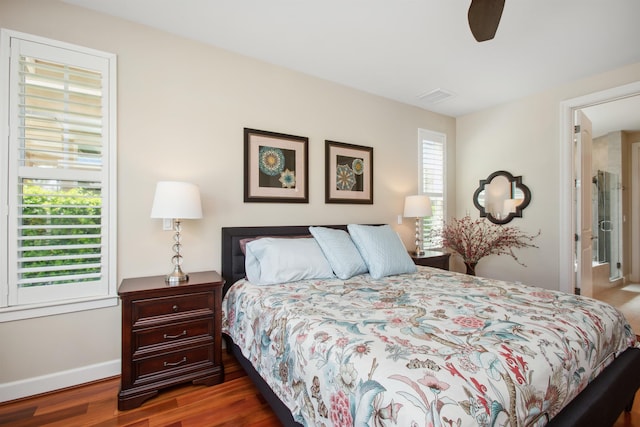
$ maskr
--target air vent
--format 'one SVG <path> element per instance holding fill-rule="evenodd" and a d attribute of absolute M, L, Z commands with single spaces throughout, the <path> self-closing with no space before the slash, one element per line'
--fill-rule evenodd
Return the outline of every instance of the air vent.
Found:
<path fill-rule="evenodd" d="M 449 91 L 438 88 L 431 91 L 418 96 L 418 98 L 428 103 L 432 104 L 439 103 L 456 95 Z"/>

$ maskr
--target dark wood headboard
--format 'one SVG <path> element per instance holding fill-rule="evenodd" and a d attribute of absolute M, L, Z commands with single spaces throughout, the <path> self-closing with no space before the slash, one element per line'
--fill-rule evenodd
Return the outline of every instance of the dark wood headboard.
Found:
<path fill-rule="evenodd" d="M 225 295 L 229 287 L 237 281 L 245 277 L 245 258 L 240 247 L 240 240 L 253 237 L 264 236 L 292 236 L 309 234 L 308 226 L 258 226 L 254 227 L 222 227 L 222 247 L 221 252 L 222 258 L 221 273 L 226 282 L 223 291 L 223 295 Z M 347 225 L 323 225 L 323 227 L 328 227 L 338 229 L 347 230 Z"/>

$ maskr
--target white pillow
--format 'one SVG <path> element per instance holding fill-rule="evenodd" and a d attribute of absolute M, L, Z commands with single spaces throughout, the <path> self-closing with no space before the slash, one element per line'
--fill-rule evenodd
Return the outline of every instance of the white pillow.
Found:
<path fill-rule="evenodd" d="M 319 245 L 337 277 L 343 280 L 346 280 L 356 275 L 362 274 L 368 272 L 367 267 L 359 252 L 348 233 L 343 230 L 324 227 L 309 227 L 309 230 Z"/>
<path fill-rule="evenodd" d="M 334 277 L 331 267 L 315 239 L 311 238 L 295 238 L 291 239 L 281 238 L 263 238 L 247 243 L 246 248 L 245 269 L 248 281 L 257 285 L 265 285 L 296 281 L 306 279 L 321 279 Z"/>
<path fill-rule="evenodd" d="M 368 267 L 369 272 L 372 278 L 377 279 L 391 275 L 416 272 L 417 268 L 408 253 L 398 234 L 388 225 L 376 226 L 370 226 L 354 224 L 349 224 L 348 228 L 350 235 Z"/>

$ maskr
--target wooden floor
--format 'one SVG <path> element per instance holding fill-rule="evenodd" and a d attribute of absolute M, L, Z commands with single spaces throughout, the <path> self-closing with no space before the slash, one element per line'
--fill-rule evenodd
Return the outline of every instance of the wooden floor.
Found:
<path fill-rule="evenodd" d="M 163 391 L 156 397 L 147 401 L 138 408 L 127 411 L 117 411 L 117 396 L 119 389 L 119 377 L 45 395 L 0 405 L 0 426 L 42 426 L 53 427 L 98 426 L 102 427 L 113 426 L 145 427 L 150 426 L 181 427 L 248 426 L 268 427 L 281 425 L 271 410 L 233 356 L 223 351 L 223 361 L 225 369 L 225 382 L 211 387 L 187 385 L 177 387 Z"/>
<path fill-rule="evenodd" d="M 636 334 L 640 334 L 640 284 L 635 283 L 631 283 L 622 286 L 610 288 L 601 288 L 594 292 L 594 298 L 607 302 L 620 310 L 625 316 L 633 330 Z"/>
<path fill-rule="evenodd" d="M 166 390 L 136 409 L 121 412 L 117 410 L 117 394 L 119 390 L 119 377 L 83 386 L 0 405 L 0 426 L 52 426 L 69 427 L 80 426 L 181 427 L 248 426 L 264 427 L 281 425 L 235 359 L 223 351 L 223 358 L 225 366 L 225 383 L 210 387 L 186 385 Z M 631 413 L 621 415 L 613 427 L 640 427 L 640 391 Z"/>

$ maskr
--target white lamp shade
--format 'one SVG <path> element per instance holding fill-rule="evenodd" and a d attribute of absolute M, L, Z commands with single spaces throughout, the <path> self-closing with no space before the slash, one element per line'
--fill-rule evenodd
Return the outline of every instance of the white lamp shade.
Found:
<path fill-rule="evenodd" d="M 157 183 L 153 204 L 151 211 L 151 218 L 184 219 L 195 219 L 202 218 L 202 212 L 199 188 L 197 185 L 185 182 L 167 181 L 162 181 Z"/>
<path fill-rule="evenodd" d="M 428 217 L 432 215 L 432 207 L 431 202 L 428 196 L 424 195 L 414 195 L 405 197 L 404 212 L 404 217 L 414 217 L 418 218 L 423 217 Z"/>

